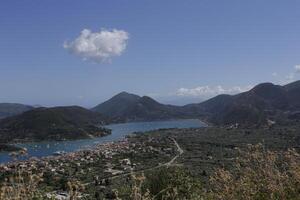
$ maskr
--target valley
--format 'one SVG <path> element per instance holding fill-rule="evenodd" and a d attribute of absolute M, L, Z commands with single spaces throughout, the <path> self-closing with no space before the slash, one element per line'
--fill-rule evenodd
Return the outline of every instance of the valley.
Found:
<path fill-rule="evenodd" d="M 170 170 L 179 166 L 189 172 L 192 177 L 196 178 L 203 183 L 207 182 L 217 168 L 231 169 L 239 155 L 241 150 L 245 150 L 251 145 L 261 144 L 266 148 L 275 151 L 283 151 L 293 148 L 299 151 L 300 145 L 300 127 L 298 123 L 291 126 L 275 126 L 271 129 L 259 128 L 255 129 L 239 128 L 233 128 L 229 129 L 212 127 L 204 128 L 172 129 L 157 130 L 144 133 L 139 133 L 129 136 L 125 139 L 118 142 L 111 142 L 97 145 L 93 149 L 89 149 L 54 157 L 50 157 L 39 159 L 31 159 L 27 161 L 17 162 L 0 166 L 1 175 L 1 180 L 15 173 L 19 170 L 25 169 L 41 175 L 42 180 L 37 187 L 45 193 L 57 196 L 63 191 L 68 193 L 67 185 L 68 181 L 77 180 L 81 185 L 87 188 L 79 192 L 88 199 L 93 199 L 97 196 L 100 198 L 113 198 L 115 190 L 123 191 L 117 195 L 123 199 L 128 199 L 130 194 L 122 190 L 121 188 L 133 183 L 130 177 L 143 174 L 147 175 L 166 168 L 170 168 Z"/>
<path fill-rule="evenodd" d="M 290 151 L 295 152 L 299 151 L 300 146 L 299 105 L 298 100 L 299 81 L 283 86 L 274 85 L 269 83 L 260 84 L 249 91 L 235 95 L 221 95 L 198 104 L 191 104 L 183 106 L 172 106 L 159 103 L 149 97 L 143 97 L 123 92 L 90 110 L 77 106 L 45 108 L 35 108 L 17 115 L 5 118 L 0 121 L 1 147 L 3 151 L 13 151 L 13 153 L 0 154 L 4 164 L 0 164 L 0 184 L 9 185 L 9 177 L 14 178 L 20 173 L 25 177 L 30 177 L 34 174 L 38 181 L 34 181 L 30 187 L 34 191 L 43 199 L 69 199 L 74 195 L 80 199 L 130 199 L 136 183 L 140 181 L 139 192 L 147 191 L 142 187 L 150 187 L 155 196 L 155 182 L 162 181 L 160 188 L 163 192 L 168 179 L 170 184 L 176 183 L 176 187 L 184 187 L 185 183 L 177 183 L 177 181 L 187 181 L 187 184 L 196 185 L 198 195 L 216 195 L 206 193 L 214 191 L 211 182 L 217 170 L 237 170 L 236 165 L 238 160 L 253 149 L 258 148 L 264 152 L 276 152 L 271 154 L 280 155 Z M 182 195 L 190 194 L 187 190 L 193 186 L 183 189 Z M 7 145 L 19 142 L 18 146 Z M 200 121 L 204 120 L 207 124 Z"/>
<path fill-rule="evenodd" d="M 0 6 L 0 168 L 0 200 L 300 200 L 300 11 L 300 1 L 285 1 L 259 0 L 243 1 L 231 0 L 221 1 L 197 0 L 191 1 L 169 0 L 165 1 L 153 0 L 107 1 L 3 0 Z"/>

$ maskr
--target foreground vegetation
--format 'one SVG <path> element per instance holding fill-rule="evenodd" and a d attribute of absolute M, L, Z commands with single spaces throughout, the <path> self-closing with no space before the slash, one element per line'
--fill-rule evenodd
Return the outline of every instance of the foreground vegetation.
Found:
<path fill-rule="evenodd" d="M 191 176 L 185 169 L 176 167 L 169 169 L 165 168 L 145 175 L 135 176 L 132 177 L 133 183 L 130 187 L 131 194 L 126 198 L 135 200 L 174 199 L 200 199 L 207 199 L 230 200 L 234 199 L 253 200 L 279 200 L 283 199 L 288 200 L 293 200 L 300 199 L 300 155 L 293 149 L 283 152 L 277 152 L 266 150 L 261 144 L 249 146 L 246 151 L 240 151 L 240 156 L 236 160 L 233 168 L 229 170 L 222 168 L 218 168 L 209 179 L 209 183 L 203 184 L 198 178 Z"/>
<path fill-rule="evenodd" d="M 0 192 L 0 199 L 66 199 L 107 199 L 160 200 L 187 199 L 196 200 L 205 199 L 210 200 L 214 199 L 221 200 L 241 199 L 252 200 L 277 200 L 281 199 L 294 200 L 300 199 L 300 157 L 298 148 L 299 144 L 298 135 L 300 129 L 296 126 L 290 127 L 277 127 L 270 129 L 259 129 L 255 130 L 215 128 L 199 129 L 178 129 L 154 131 L 146 134 L 141 134 L 130 138 L 114 153 L 112 158 L 105 159 L 100 152 L 111 147 L 102 148 L 92 154 L 85 152 L 78 154 L 74 162 L 65 158 L 57 161 L 49 161 L 52 165 L 49 171 L 41 170 L 37 161 L 29 168 L 21 163 L 15 166 L 4 177 L 1 173 Z M 118 175 L 110 175 L 102 169 L 107 165 L 107 160 L 121 170 L 120 160 L 125 158 L 130 158 L 131 162 L 136 164 L 134 170 Z M 172 139 L 176 140 L 183 150 L 183 154 L 178 154 Z M 162 165 L 167 161 L 171 160 L 175 155 L 179 155 L 175 161 L 172 165 Z M 88 156 L 94 158 L 87 161 L 78 162 Z M 51 172 L 56 165 L 62 165 L 55 172 Z"/>
<path fill-rule="evenodd" d="M 262 144 L 256 145 L 249 145 L 246 151 L 240 151 L 233 168 L 229 170 L 224 168 L 218 168 L 209 179 L 209 183 L 205 184 L 197 178 L 192 176 L 189 172 L 182 167 L 177 167 L 163 168 L 145 173 L 132 174 L 128 184 L 125 184 L 118 188 L 115 188 L 114 194 L 109 198 L 116 199 L 152 200 L 157 199 L 176 199 L 180 200 L 185 199 L 218 199 L 222 200 L 241 199 L 274 200 L 278 199 L 295 200 L 300 198 L 300 156 L 296 151 L 292 149 L 282 152 L 278 152 L 266 150 Z M 16 199 L 55 199 L 51 194 L 46 194 L 41 191 L 38 186 L 42 179 L 43 175 L 28 171 L 20 168 L 17 174 L 8 178 L 1 184 L 0 193 L 0 199 L 5 199 L 9 200 Z M 67 182 L 67 190 L 69 194 L 69 199 L 103 199 L 96 195 L 92 197 L 88 195 L 84 197 L 85 189 L 83 184 L 78 181 L 75 180 Z"/>

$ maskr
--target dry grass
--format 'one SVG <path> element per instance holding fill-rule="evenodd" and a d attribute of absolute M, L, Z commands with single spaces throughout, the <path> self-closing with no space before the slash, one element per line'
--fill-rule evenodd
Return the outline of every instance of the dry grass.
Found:
<path fill-rule="evenodd" d="M 39 189 L 39 185 L 43 180 L 43 174 L 32 174 L 32 172 L 27 172 L 21 169 L 20 169 L 16 175 L 11 176 L 4 181 L 0 186 L 0 200 L 55 200 L 55 194 L 47 194 Z M 85 190 L 80 182 L 75 180 L 67 182 L 68 196 L 68 200 L 76 200 L 81 199 L 81 191 Z"/>
<path fill-rule="evenodd" d="M 128 199 L 135 200 L 154 200 L 158 199 L 165 200 L 179 200 L 194 199 L 198 199 L 199 195 L 202 196 L 202 188 L 199 182 L 195 180 L 184 170 L 180 168 L 175 167 L 173 168 L 163 168 L 145 176 L 144 174 L 131 176 L 131 179 L 133 183 L 130 192 L 131 190 L 130 198 Z"/>
<path fill-rule="evenodd" d="M 9 177 L 5 179 L 5 180 L 0 186 L 0 199 L 3 200 L 20 200 L 43 199 L 43 195 L 38 189 L 38 185 L 42 180 L 42 174 L 32 174 L 32 172 L 28 172 L 21 168 L 20 168 L 16 174 Z"/>
<path fill-rule="evenodd" d="M 265 200 L 300 199 L 300 156 L 296 151 L 292 149 L 285 152 L 276 152 L 263 149 L 265 148 L 260 144 L 256 145 L 249 145 L 246 151 L 241 151 L 239 157 L 236 162 L 235 168 L 231 170 L 217 169 L 214 174 L 210 179 L 212 189 L 209 193 L 209 195 L 212 199 L 229 200 L 235 199 L 252 200 L 256 199 L 259 200 Z"/>
<path fill-rule="evenodd" d="M 43 181 L 43 173 L 38 173 L 35 171 L 33 171 L 34 167 L 31 171 L 26 169 L 20 165 L 16 165 L 18 166 L 14 173 L 13 173 L 0 183 L 0 200 L 54 200 L 56 195 L 47 195 L 45 191 L 41 191 L 39 186 Z M 76 180 L 71 180 L 67 182 L 67 185 L 69 200 L 75 200 L 79 199 L 80 193 L 84 188 L 80 182 Z M 22 156 L 26 156 L 26 149 L 21 151 L 12 153 L 11 156 L 15 160 Z"/>
<path fill-rule="evenodd" d="M 138 200 L 199 200 L 206 199 L 210 200 L 214 199 L 219 200 L 283 200 L 295 200 L 300 199 L 300 156 L 296 151 L 292 149 L 283 152 L 266 150 L 262 144 L 250 145 L 245 149 L 241 150 L 234 167 L 229 169 L 219 168 L 215 172 L 210 178 L 209 184 L 203 185 L 199 184 L 200 181 L 190 175 L 180 168 L 164 168 L 146 175 L 142 174 L 132 176 L 132 184 L 127 199 Z M 43 181 L 43 173 L 40 174 L 25 170 L 20 167 L 15 174 L 7 178 L 0 185 L 0 200 L 12 200 L 47 199 L 45 193 L 39 190 L 39 183 Z M 67 182 L 67 186 L 70 200 L 81 199 L 79 195 L 86 190 L 77 180 Z M 115 193 L 116 199 L 120 199 L 118 192 L 116 189 Z"/>
<path fill-rule="evenodd" d="M 200 200 L 205 199 L 212 200 L 296 200 L 300 199 L 300 155 L 293 149 L 283 152 L 278 152 L 266 150 L 261 144 L 257 145 L 249 145 L 244 151 L 240 150 L 240 155 L 236 160 L 235 167 L 228 170 L 222 168 L 216 169 L 215 173 L 210 178 L 209 184 L 203 186 L 194 183 L 194 179 L 183 179 L 182 173 L 180 176 L 176 170 L 171 173 L 174 178 L 169 180 L 168 184 L 161 185 L 160 191 L 156 188 L 156 194 L 151 187 L 152 184 L 157 185 L 161 182 L 159 179 L 164 179 L 168 175 L 151 177 L 147 179 L 143 175 L 139 177 L 133 177 L 133 183 L 131 199 L 136 200 L 153 200 L 158 199 L 169 200 L 174 199 L 179 200 L 183 199 Z M 195 189 L 196 185 L 200 188 Z"/>

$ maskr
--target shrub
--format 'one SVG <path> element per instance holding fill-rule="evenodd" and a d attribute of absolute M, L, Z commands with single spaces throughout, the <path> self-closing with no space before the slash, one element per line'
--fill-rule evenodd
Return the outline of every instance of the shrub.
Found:
<path fill-rule="evenodd" d="M 163 168 L 155 170 L 146 174 L 136 175 L 132 175 L 131 179 L 132 183 L 130 193 L 130 199 L 135 200 L 174 200 L 195 199 L 201 195 L 202 189 L 200 182 L 196 179 L 192 178 L 189 173 L 185 170 L 181 168 L 177 167 Z"/>
<path fill-rule="evenodd" d="M 7 178 L 5 178 L 5 181 L 1 183 L 0 188 L 0 199 L 7 200 L 33 200 L 31 199 L 37 200 L 41 199 L 40 200 L 44 199 L 42 194 L 38 189 L 38 185 L 41 180 L 42 182 L 42 174 L 32 174 L 31 172 L 27 172 L 22 170 L 19 170 L 17 174 L 12 175 Z"/>
<path fill-rule="evenodd" d="M 261 144 L 256 145 L 249 145 L 248 149 L 240 152 L 241 156 L 237 158 L 236 164 L 234 168 L 230 170 L 221 169 L 217 169 L 214 174 L 210 179 L 211 189 L 208 196 L 214 199 L 227 200 L 235 199 L 252 200 L 264 200 L 299 199 L 300 195 L 300 156 L 294 149 L 283 152 L 278 152 L 266 150 L 264 148 Z"/>

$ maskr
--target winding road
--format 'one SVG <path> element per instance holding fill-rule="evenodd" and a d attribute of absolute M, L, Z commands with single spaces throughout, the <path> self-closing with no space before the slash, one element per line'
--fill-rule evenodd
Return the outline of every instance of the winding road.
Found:
<path fill-rule="evenodd" d="M 163 166 L 167 166 L 167 167 L 173 164 L 178 157 L 184 153 L 184 151 L 183 150 L 174 138 L 172 138 L 172 139 L 174 143 L 177 148 L 177 150 L 179 153 L 168 162 L 164 164 L 163 165 Z"/>
<path fill-rule="evenodd" d="M 178 157 L 182 155 L 184 152 L 184 151 L 180 146 L 177 141 L 173 138 L 170 139 L 174 142 L 175 147 L 176 146 L 178 154 L 171 159 L 171 160 L 167 162 L 154 167 L 149 168 L 136 171 L 134 171 L 117 175 L 108 177 L 102 180 L 107 179 L 111 180 L 131 175 L 135 175 L 139 173 L 144 173 L 142 172 L 150 171 L 156 169 L 158 169 L 164 167 L 169 167 L 174 164 L 174 163 Z M 85 185 L 91 184 L 93 182 L 84 184 Z"/>
<path fill-rule="evenodd" d="M 129 173 L 124 173 L 122 174 L 109 177 L 108 179 L 114 179 L 130 175 L 134 175 L 140 173 L 147 172 L 145 171 L 150 171 L 156 169 L 158 169 L 164 167 L 169 167 L 175 162 L 178 157 L 184 153 L 183 149 L 180 146 L 177 141 L 173 138 L 172 139 L 174 143 L 177 148 L 178 154 L 171 159 L 171 160 L 167 162 L 154 167 L 149 168 L 136 171 L 128 172 Z"/>

